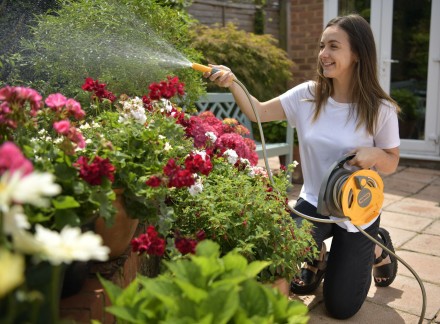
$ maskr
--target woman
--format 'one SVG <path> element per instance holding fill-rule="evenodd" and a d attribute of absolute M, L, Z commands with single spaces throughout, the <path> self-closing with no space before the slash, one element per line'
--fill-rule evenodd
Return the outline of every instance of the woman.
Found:
<path fill-rule="evenodd" d="M 382 174 L 390 174 L 396 170 L 399 160 L 398 105 L 381 88 L 378 80 L 376 50 L 372 31 L 367 21 L 358 15 L 348 15 L 330 20 L 322 34 L 318 58 L 317 79 L 298 85 L 280 96 L 266 102 L 260 102 L 252 96 L 253 102 L 262 122 L 287 119 L 289 125 L 296 128 L 300 145 L 304 183 L 295 209 L 305 214 L 320 218 L 329 218 L 316 213 L 319 189 L 325 174 L 332 164 L 346 154 L 354 154 L 353 158 L 347 162 L 350 166 L 365 169 L 372 168 Z M 316 289 L 325 275 L 323 290 L 325 303 L 330 316 L 344 320 L 356 314 L 365 300 L 371 283 L 371 270 L 377 286 L 389 286 L 394 279 L 397 271 L 397 261 L 358 231 L 349 221 L 342 223 L 333 224 L 314 222 L 313 236 L 321 252 L 319 259 L 304 265 L 299 276 L 291 282 L 291 292 L 298 294 L 307 294 Z M 248 99 L 243 90 L 232 80 L 236 77 L 227 67 L 213 65 L 221 71 L 206 76 L 218 85 L 229 88 L 240 108 L 253 121 L 257 121 Z M 361 227 L 374 237 L 378 237 L 388 248 L 393 249 L 389 233 L 379 226 L 381 220 L 379 216 Z M 332 236 L 331 253 L 326 253 L 323 241 Z"/>

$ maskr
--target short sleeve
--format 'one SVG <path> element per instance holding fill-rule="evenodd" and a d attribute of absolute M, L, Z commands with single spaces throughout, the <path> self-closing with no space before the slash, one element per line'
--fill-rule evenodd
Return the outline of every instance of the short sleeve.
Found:
<path fill-rule="evenodd" d="M 398 122 L 398 118 L 397 113 L 395 107 L 388 103 L 386 104 L 382 104 L 380 109 L 378 121 L 377 126 L 377 130 L 374 137 L 375 146 L 383 149 L 387 149 L 394 148 L 400 146 L 400 142 Z"/>

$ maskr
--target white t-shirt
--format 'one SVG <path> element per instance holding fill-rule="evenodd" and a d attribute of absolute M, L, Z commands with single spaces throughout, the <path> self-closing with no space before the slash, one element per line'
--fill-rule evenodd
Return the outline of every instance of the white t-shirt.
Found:
<path fill-rule="evenodd" d="M 389 102 L 384 102 L 380 107 L 377 126 L 374 136 L 369 135 L 365 127 L 356 128 L 356 121 L 353 115 L 349 116 L 350 110 L 350 104 L 337 102 L 330 97 L 321 111 L 319 118 L 312 123 L 315 105 L 313 101 L 308 101 L 304 99 L 313 99 L 314 82 L 310 81 L 301 84 L 289 90 L 279 97 L 287 118 L 289 125 L 296 128 L 300 148 L 301 164 L 304 181 L 300 194 L 301 197 L 316 207 L 318 202 L 319 191 L 327 170 L 339 159 L 357 147 L 376 147 L 387 149 L 398 147 L 400 143 L 397 114 L 394 107 Z M 337 224 L 351 232 L 357 232 L 357 229 L 350 221 Z M 374 222 L 376 218 L 369 223 L 360 227 L 366 228 Z"/>

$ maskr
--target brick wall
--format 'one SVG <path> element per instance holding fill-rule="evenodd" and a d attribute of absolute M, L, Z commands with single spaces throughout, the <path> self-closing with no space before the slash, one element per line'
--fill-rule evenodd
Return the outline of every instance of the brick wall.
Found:
<path fill-rule="evenodd" d="M 296 85 L 308 80 L 314 79 L 315 75 L 319 41 L 323 26 L 323 0 L 291 0 L 290 7 L 291 14 L 290 19 L 290 47 L 288 51 L 290 57 L 295 63 L 293 70 L 293 75 L 292 86 Z"/>

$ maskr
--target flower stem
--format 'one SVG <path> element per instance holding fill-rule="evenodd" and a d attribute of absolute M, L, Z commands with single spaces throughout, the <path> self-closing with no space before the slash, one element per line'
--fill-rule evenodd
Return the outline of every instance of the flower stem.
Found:
<path fill-rule="evenodd" d="M 59 309 L 60 289 L 61 271 L 61 265 L 56 265 L 58 266 L 52 266 L 52 282 L 50 294 L 50 316 L 52 320 L 51 322 L 53 323 L 57 323 L 58 319 Z"/>

